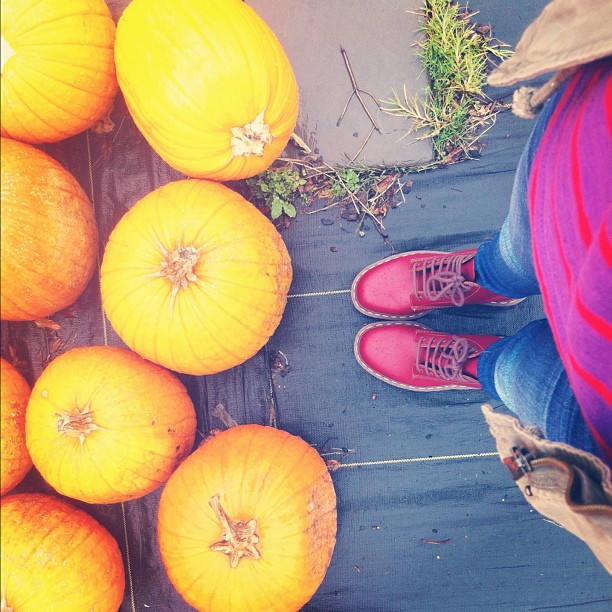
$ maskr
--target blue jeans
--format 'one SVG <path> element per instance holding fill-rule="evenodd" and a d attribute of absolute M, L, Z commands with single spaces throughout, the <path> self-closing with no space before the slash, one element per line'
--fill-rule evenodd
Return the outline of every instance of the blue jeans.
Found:
<path fill-rule="evenodd" d="M 563 442 L 595 454 L 596 447 L 569 384 L 568 378 L 554 341 L 548 321 L 544 318 L 529 324 L 512 337 L 504 338 L 490 346 L 478 359 L 478 378 L 484 390 L 515 413 L 523 425 L 537 425 L 548 440 Z M 515 177 L 508 216 L 493 239 L 480 245 L 475 258 L 475 279 L 480 285 L 493 292 L 510 297 L 524 297 L 539 294 L 540 289 L 534 269 L 527 195 L 529 173 L 535 153 L 558 99 L 563 93 L 563 89 L 545 105 L 538 118 L 519 162 Z"/>

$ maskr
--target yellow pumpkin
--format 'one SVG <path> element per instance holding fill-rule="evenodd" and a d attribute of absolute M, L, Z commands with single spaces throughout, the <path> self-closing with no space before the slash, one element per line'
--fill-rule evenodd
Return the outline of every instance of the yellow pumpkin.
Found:
<path fill-rule="evenodd" d="M 61 494 L 90 503 L 113 503 L 138 498 L 158 488 L 170 475 L 192 448 L 195 436 L 196 418 L 193 405 L 183 385 L 173 374 L 154 364 L 147 362 L 131 351 L 115 347 L 92 346 L 73 349 L 53 360 L 45 369 L 33 387 L 26 413 L 26 443 L 34 464 L 44 479 Z"/>
<path fill-rule="evenodd" d="M 2 53 L 1 102 L 1 135 L 32 143 L 55 142 L 74 135 L 92 126 L 110 111 L 117 89 L 113 53 L 115 25 L 104 0 L 1 0 Z"/>
<path fill-rule="evenodd" d="M 0 506 L 1 522 L 1 561 L 0 565 L 2 602 L 2 612 L 66 612 L 71 611 L 116 612 L 121 604 L 125 588 L 125 575 L 122 557 L 116 541 L 110 533 L 90 515 L 66 502 L 46 494 L 11 494 L 3 498 Z"/>
<path fill-rule="evenodd" d="M 336 497 L 328 469 L 320 455 L 302 439 L 274 428 L 257 425 L 243 425 L 234 427 L 206 440 L 177 470 L 168 481 L 161 496 L 158 517 L 159 546 L 165 567 L 174 586 L 187 602 L 198 610 L 210 612 L 291 612 L 299 609 L 312 597 L 324 578 L 334 550 L 336 531 Z"/>
<path fill-rule="evenodd" d="M 243 0 L 132 0 L 118 21 L 115 49 L 118 81 L 134 121 L 149 143 L 168 164 L 189 176 L 219 180 L 241 179 L 252 176 L 266 169 L 281 153 L 291 135 L 297 119 L 298 92 L 292 68 L 278 40 L 262 19 Z"/>
<path fill-rule="evenodd" d="M 48 316 L 72 304 L 83 292 L 95 268 L 98 245 L 98 233 L 92 205 L 76 179 L 55 160 L 33 146 L 7 138 L 1 138 L 1 193 L 0 287 L 1 319 L 6 320 L 34 320 Z"/>
<path fill-rule="evenodd" d="M 280 322 L 292 276 L 291 262 L 283 240 L 269 219 L 237 193 L 221 184 L 200 179 L 172 182 L 149 194 L 125 214 L 113 231 L 106 247 L 101 268 L 101 287 L 104 309 L 114 329 L 128 346 L 145 358 L 178 372 L 198 375 L 215 373 L 236 366 L 255 354 L 267 341 Z"/>
<path fill-rule="evenodd" d="M 27 382 L 17 369 L 4 359 L 0 359 L 0 406 L 1 410 L 0 423 L 0 495 L 3 495 L 15 487 L 25 476 L 33 465 L 26 446 L 25 433 L 25 418 L 27 402 L 30 395 L 30 388 Z"/>

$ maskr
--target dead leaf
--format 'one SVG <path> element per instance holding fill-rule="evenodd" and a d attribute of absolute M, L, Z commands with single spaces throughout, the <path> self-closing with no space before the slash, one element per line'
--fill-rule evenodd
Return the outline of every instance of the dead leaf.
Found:
<path fill-rule="evenodd" d="M 400 175 L 396 174 L 392 174 L 394 175 L 389 175 L 383 178 L 375 184 L 375 188 L 378 193 L 382 193 L 388 190 Z"/>
<path fill-rule="evenodd" d="M 485 37 L 490 37 L 492 33 L 492 26 L 488 24 L 480 24 L 475 26 L 475 30 L 480 34 Z"/>
<path fill-rule="evenodd" d="M 337 470 L 340 466 L 341 462 L 337 460 L 329 459 L 331 460 L 326 460 L 325 462 L 329 471 L 332 472 Z"/>
<path fill-rule="evenodd" d="M 285 377 L 292 369 L 291 365 L 289 364 L 287 356 L 281 351 L 277 351 L 270 356 L 271 370 L 273 374 L 278 374 L 282 377 Z"/>
<path fill-rule="evenodd" d="M 211 410 L 211 415 L 217 417 L 228 428 L 234 427 L 238 425 L 238 424 L 231 416 L 223 404 L 219 403 Z"/>
<path fill-rule="evenodd" d="M 12 345 L 8 345 L 8 351 L 9 361 L 21 374 L 25 376 L 28 371 L 28 365 L 26 361 L 19 358 L 16 348 Z"/>
<path fill-rule="evenodd" d="M 326 199 L 330 198 L 330 194 L 329 189 L 328 187 L 324 187 L 320 189 L 319 189 L 317 193 L 317 197 L 321 199 Z"/>
<path fill-rule="evenodd" d="M 93 133 L 98 134 L 107 134 L 112 132 L 115 128 L 115 124 L 110 115 L 113 109 L 111 109 L 108 114 L 96 123 L 91 129 Z"/>
<path fill-rule="evenodd" d="M 42 318 L 34 321 L 34 322 L 37 327 L 43 329 L 47 329 L 55 331 L 59 331 L 63 327 L 58 323 L 50 319 L 46 318 Z"/>
<path fill-rule="evenodd" d="M 49 350 L 49 354 L 53 354 L 59 351 L 63 345 L 62 341 L 58 336 L 51 344 Z"/>

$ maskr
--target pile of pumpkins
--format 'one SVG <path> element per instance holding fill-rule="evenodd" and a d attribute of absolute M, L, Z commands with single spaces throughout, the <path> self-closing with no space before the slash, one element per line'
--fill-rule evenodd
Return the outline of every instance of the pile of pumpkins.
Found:
<path fill-rule="evenodd" d="M 286 146 L 297 119 L 297 87 L 290 64 L 274 34 L 243 0 L 131 0 L 116 27 L 104 0 L 2 0 L 2 38 L 1 145 L 2 161 L 1 319 L 9 321 L 32 321 L 47 317 L 73 304 L 97 272 L 105 315 L 128 348 L 89 346 L 73 348 L 51 361 L 32 388 L 11 363 L 1 360 L 1 610 L 118 610 L 125 594 L 124 564 L 117 542 L 99 522 L 67 498 L 90 504 L 110 504 L 136 499 L 164 485 L 158 512 L 158 537 L 161 555 L 170 580 L 186 601 L 198 610 L 297 610 L 311 598 L 326 574 L 336 537 L 336 500 L 331 478 L 321 455 L 300 438 L 270 427 L 242 424 L 208 438 L 192 453 L 196 430 L 195 407 L 175 372 L 197 375 L 213 374 L 243 363 L 264 345 L 280 322 L 292 277 L 291 261 L 283 241 L 270 220 L 222 182 L 250 177 L 268 168 Z M 106 244 L 101 246 L 92 205 L 78 182 L 65 168 L 34 145 L 60 141 L 90 128 L 109 113 L 119 87 L 136 126 L 164 161 L 190 178 L 159 187 L 134 205 L 118 223 Z M 39 493 L 10 493 L 33 466 L 62 497 Z"/>

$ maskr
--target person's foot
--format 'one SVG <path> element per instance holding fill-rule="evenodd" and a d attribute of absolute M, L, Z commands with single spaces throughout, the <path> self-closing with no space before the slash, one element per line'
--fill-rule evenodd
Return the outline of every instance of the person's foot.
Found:
<path fill-rule="evenodd" d="M 418 318 L 433 309 L 472 304 L 483 304 L 493 306 L 510 306 L 519 303 L 523 298 L 510 298 L 493 293 L 483 288 L 474 281 L 474 259 L 477 248 L 450 253 L 434 251 L 413 251 L 390 256 L 367 267 L 358 274 L 352 283 L 351 294 L 353 303 L 356 309 L 366 315 L 376 318 L 395 320 Z"/>
<path fill-rule="evenodd" d="M 489 346 L 501 338 L 499 336 L 479 335 L 455 335 L 434 331 L 416 323 L 404 322 L 378 322 L 364 326 L 357 334 L 354 346 L 355 356 L 360 365 L 372 375 L 394 386 L 415 391 L 436 391 L 452 389 L 482 389 L 477 377 L 477 360 L 481 353 Z"/>

